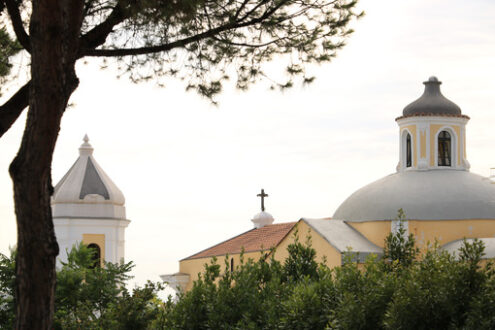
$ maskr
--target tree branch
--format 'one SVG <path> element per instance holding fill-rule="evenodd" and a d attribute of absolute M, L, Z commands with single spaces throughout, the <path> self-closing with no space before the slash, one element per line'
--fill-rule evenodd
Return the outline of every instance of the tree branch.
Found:
<path fill-rule="evenodd" d="M 228 45 L 241 47 L 256 48 L 262 48 L 278 42 L 285 39 L 285 38 L 280 37 L 263 43 L 257 44 L 234 42 L 224 39 L 219 38 L 215 36 L 211 38 L 218 42 Z"/>
<path fill-rule="evenodd" d="M 84 51 L 84 56 L 103 57 L 116 57 L 132 55 L 139 55 L 155 53 L 166 51 L 176 48 L 183 47 L 193 42 L 198 41 L 205 38 L 211 37 L 217 33 L 222 31 L 214 32 L 213 33 L 213 29 L 208 31 L 188 38 L 183 39 L 170 43 L 161 45 L 146 47 L 135 48 L 121 49 L 88 49 Z"/>
<path fill-rule="evenodd" d="M 18 5 L 16 4 L 14 0 L 5 0 L 5 5 L 6 3 L 8 13 L 11 20 L 14 31 L 19 42 L 26 51 L 31 52 L 31 47 L 30 40 L 29 36 L 25 30 L 23 24 Z"/>
<path fill-rule="evenodd" d="M 192 36 L 169 43 L 160 45 L 136 48 L 118 49 L 94 49 L 94 47 L 89 47 L 81 50 L 81 56 L 104 57 L 116 57 L 134 55 L 141 55 L 166 51 L 176 48 L 183 47 L 193 42 L 212 37 L 222 32 L 243 27 L 254 25 L 266 19 L 288 2 L 288 0 L 283 0 L 275 6 L 268 9 L 260 16 L 247 21 L 243 21 L 256 9 L 251 9 L 248 14 L 237 20 L 223 25 Z M 267 0 L 263 0 L 254 8 L 259 8 L 260 5 L 267 2 Z"/>
<path fill-rule="evenodd" d="M 0 106 L 0 137 L 2 137 L 4 133 L 8 131 L 14 122 L 15 122 L 22 112 L 28 105 L 29 97 L 29 93 L 31 82 L 28 82 L 13 95 L 4 105 Z"/>
<path fill-rule="evenodd" d="M 242 4 L 239 7 L 234 15 L 234 18 L 238 18 L 240 14 L 247 4 L 249 0 L 244 0 Z"/>
<path fill-rule="evenodd" d="M 257 5 L 252 8 L 239 19 L 241 21 L 245 19 L 251 15 L 259 8 L 263 5 L 267 3 L 268 3 L 269 0 L 261 0 Z"/>
<path fill-rule="evenodd" d="M 262 16 L 243 23 L 238 22 L 230 23 L 205 31 L 205 32 L 169 43 L 160 45 L 146 47 L 122 49 L 88 49 L 82 50 L 82 56 L 105 57 L 114 57 L 134 55 L 140 55 L 154 53 L 171 50 L 171 49 L 183 47 L 193 42 L 212 37 L 222 32 L 247 26 L 253 25 L 260 22 L 268 16 L 266 11 Z M 269 12 L 273 12 L 274 10 Z"/>
<path fill-rule="evenodd" d="M 107 36 L 112 32 L 114 27 L 124 21 L 129 16 L 125 13 L 127 12 L 122 6 L 119 1 L 113 10 L 104 22 L 96 26 L 81 37 L 81 47 L 78 58 L 83 57 L 86 49 L 92 49 L 97 47 L 105 43 Z"/>

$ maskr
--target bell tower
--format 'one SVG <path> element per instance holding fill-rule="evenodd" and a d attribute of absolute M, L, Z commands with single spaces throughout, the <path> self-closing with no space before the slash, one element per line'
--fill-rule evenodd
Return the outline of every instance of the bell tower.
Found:
<path fill-rule="evenodd" d="M 84 143 L 80 146 L 78 159 L 55 187 L 51 203 L 55 230 L 60 249 L 59 261 L 67 261 L 67 253 L 76 243 L 81 242 L 95 249 L 99 263 L 103 266 L 103 261 L 118 263 L 123 261 L 125 256 L 125 229 L 131 221 L 126 219 L 125 205 L 125 199 L 122 193 L 98 164 L 93 156 L 93 148 L 89 142 L 87 135 L 83 139 Z"/>
<path fill-rule="evenodd" d="M 415 170 L 469 170 L 470 165 L 466 157 L 466 141 L 465 126 L 469 120 L 468 116 L 462 114 L 460 107 L 443 96 L 440 90 L 441 82 L 433 76 L 424 82 L 425 88 L 423 95 L 418 99 L 404 108 L 402 116 L 396 119 L 400 129 L 399 160 L 397 171 L 401 172 Z"/>

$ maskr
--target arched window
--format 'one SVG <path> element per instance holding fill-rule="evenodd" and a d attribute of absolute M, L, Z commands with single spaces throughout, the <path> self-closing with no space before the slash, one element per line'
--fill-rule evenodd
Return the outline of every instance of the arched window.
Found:
<path fill-rule="evenodd" d="M 92 269 L 96 268 L 101 266 L 101 250 L 100 248 L 97 244 L 93 243 L 92 243 L 87 246 L 92 250 L 93 253 L 92 258 L 93 264 L 89 267 Z"/>
<path fill-rule="evenodd" d="M 412 161 L 411 144 L 411 135 L 408 133 L 406 137 L 406 167 L 411 167 L 412 165 Z"/>
<path fill-rule="evenodd" d="M 441 131 L 438 136 L 438 166 L 451 166 L 452 161 L 451 146 L 451 135 L 446 131 Z"/>
<path fill-rule="evenodd" d="M 230 263 L 230 269 L 232 273 L 234 270 L 234 260 L 232 257 Z"/>

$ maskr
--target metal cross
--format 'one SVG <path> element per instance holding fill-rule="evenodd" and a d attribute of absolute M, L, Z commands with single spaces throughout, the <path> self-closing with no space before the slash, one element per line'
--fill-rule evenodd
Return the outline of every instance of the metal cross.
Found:
<path fill-rule="evenodd" d="M 264 189 L 261 189 L 261 193 L 256 195 L 259 197 L 261 197 L 261 210 L 264 211 L 265 211 L 264 200 L 264 198 L 270 196 L 267 194 L 265 194 Z"/>

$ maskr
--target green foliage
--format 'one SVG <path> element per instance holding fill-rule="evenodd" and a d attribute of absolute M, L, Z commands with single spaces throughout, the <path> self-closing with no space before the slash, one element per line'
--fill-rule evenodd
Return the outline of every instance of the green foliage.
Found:
<path fill-rule="evenodd" d="M 294 281 L 298 282 L 307 276 L 316 280 L 318 277 L 318 265 L 315 260 L 316 252 L 311 246 L 311 238 L 308 232 L 306 244 L 302 244 L 299 240 L 298 235 L 298 231 L 296 230 L 293 235 L 294 239 L 294 243 L 290 244 L 287 249 L 289 254 L 288 258 L 284 261 L 283 276 L 286 281 Z"/>
<path fill-rule="evenodd" d="M 69 328 L 77 324 L 84 328 L 88 328 L 95 324 L 101 327 L 108 325 L 107 312 L 110 308 L 111 303 L 125 290 L 124 283 L 130 277 L 126 274 L 133 268 L 132 263 L 123 264 L 121 265 L 108 263 L 103 267 L 94 267 L 93 255 L 94 251 L 86 246 L 82 244 L 73 248 L 68 255 L 68 262 L 62 264 L 62 268 L 57 274 L 57 283 L 55 299 L 55 304 L 56 308 L 54 320 L 54 327 L 62 329 Z"/>
<path fill-rule="evenodd" d="M 330 313 L 332 314 L 331 321 L 333 328 L 344 329 L 380 329 L 386 309 L 396 286 L 397 278 L 395 273 L 386 271 L 383 260 L 378 260 L 376 256 L 368 258 L 363 268 L 359 267 L 357 263 L 346 263 L 341 267 L 335 269 L 335 308 Z"/>
<path fill-rule="evenodd" d="M 272 321 L 280 328 L 287 329 L 324 329 L 326 325 L 330 322 L 334 310 L 337 304 L 336 299 L 336 289 L 334 281 L 332 279 L 332 273 L 326 267 L 320 267 L 318 271 L 318 281 L 314 281 L 307 277 L 302 278 L 298 284 L 287 287 L 289 293 L 284 301 L 279 302 L 282 313 L 280 319 Z"/>
<path fill-rule="evenodd" d="M 102 268 L 88 268 L 92 263 L 92 251 L 83 245 L 73 249 L 59 273 L 56 300 L 55 329 L 295 329 L 493 329 L 495 325 L 495 271 L 491 262 L 482 261 L 484 246 L 480 240 L 466 241 L 455 255 L 433 246 L 420 257 L 394 259 L 392 268 L 390 260 L 372 256 L 363 264 L 348 262 L 334 270 L 315 261 L 316 254 L 308 239 L 304 245 L 296 239 L 288 248 L 289 256 L 283 264 L 275 260 L 273 250 L 269 257 L 262 253 L 258 261 L 241 257 L 241 262 L 231 271 L 228 255 L 222 268 L 213 257 L 190 291 L 179 293 L 177 299 L 161 302 L 156 295 L 162 286 L 149 282 L 143 287 L 136 288 L 130 293 L 123 285 L 133 264 L 115 265 L 107 264 Z M 1 318 L 0 328 L 9 328 L 13 319 L 12 291 L 14 280 L 14 258 L 0 256 Z M 394 247 L 399 251 L 406 251 L 405 247 Z M 400 241 L 404 245 L 408 244 L 407 240 Z"/>
<path fill-rule="evenodd" d="M 68 255 L 68 260 L 57 273 L 57 283 L 55 299 L 55 312 L 53 329 L 154 329 L 162 324 L 163 312 L 162 302 L 157 298 L 157 293 L 164 288 L 160 283 L 149 282 L 142 287 L 135 287 L 131 293 L 125 288 L 125 282 L 130 278 L 129 273 L 133 266 L 132 262 L 120 264 L 105 263 L 104 267 L 93 267 L 93 250 L 81 244 L 74 247 Z M 14 291 L 15 279 L 15 251 L 12 251 L 10 259 L 0 254 L 0 329 L 7 329 L 13 327 L 15 316 Z"/>
<path fill-rule="evenodd" d="M 495 271 L 491 262 L 486 267 L 486 271 L 478 272 L 486 277 L 486 280 L 480 285 L 479 292 L 475 294 L 469 305 L 469 310 L 466 317 L 466 329 L 495 329 Z"/>
<path fill-rule="evenodd" d="M 392 232 L 385 238 L 384 258 L 390 262 L 392 266 L 410 266 L 418 255 L 419 249 L 415 245 L 415 239 L 413 234 L 406 235 L 407 231 L 404 224 L 405 218 L 405 214 L 401 207 L 398 211 L 397 219 L 395 219 L 397 231 L 396 232 Z"/>
<path fill-rule="evenodd" d="M 206 266 L 204 273 L 189 292 L 180 294 L 177 302 L 166 305 L 164 329 L 423 329 L 492 329 L 495 323 L 495 274 L 490 263 L 482 267 L 483 245 L 481 241 L 465 242 L 456 256 L 434 247 L 427 251 L 424 256 L 418 258 L 418 251 L 414 246 L 414 237 L 405 238 L 403 229 L 387 238 L 387 257 L 382 259 L 372 255 L 363 266 L 352 261 L 334 269 L 315 263 L 316 254 L 309 241 L 302 245 L 297 239 L 288 248 L 289 255 L 283 265 L 273 259 L 248 260 L 237 266 L 234 272 L 230 272 L 226 258 L 226 267 L 221 274 L 216 261 Z M 403 220 L 405 215 L 401 211 L 398 218 Z"/>
<path fill-rule="evenodd" d="M 6 82 L 7 78 L 11 72 L 12 64 L 12 57 L 18 53 L 22 48 L 18 42 L 12 38 L 5 27 L 0 24 L 0 90 L 2 85 Z M 0 96 L 2 95 L 0 92 Z"/>
<path fill-rule="evenodd" d="M 221 92 L 225 81 L 234 80 L 237 88 L 244 90 L 257 81 L 267 78 L 274 88 L 285 89 L 293 86 L 295 81 L 305 83 L 313 81 L 314 77 L 306 71 L 307 65 L 327 62 L 334 58 L 338 50 L 344 47 L 346 39 L 354 31 L 348 26 L 352 20 L 360 17 L 364 14 L 356 9 L 357 0 L 322 1 L 318 0 L 245 0 L 241 1 L 223 0 L 208 1 L 200 0 L 158 1 L 149 0 L 119 2 L 129 17 L 110 34 L 102 48 L 108 50 L 104 56 L 118 56 L 120 73 L 129 75 L 134 82 L 167 76 L 175 76 L 185 81 L 187 88 L 195 90 L 205 97 L 211 98 Z M 102 17 L 107 17 L 113 8 L 103 1 L 92 1 L 87 4 L 87 11 L 94 14 L 86 17 L 83 26 L 83 34 L 99 23 Z M 277 61 L 283 69 L 275 75 L 264 63 Z M 124 50 L 130 48 L 144 50 L 129 53 Z"/>
<path fill-rule="evenodd" d="M 11 328 L 15 318 L 15 260 L 16 252 L 12 249 L 10 258 L 0 253 L 0 329 Z"/>
<path fill-rule="evenodd" d="M 241 257 L 241 263 L 231 273 L 227 258 L 221 275 L 217 264 L 206 265 L 204 275 L 199 278 L 189 292 L 180 294 L 177 304 L 170 307 L 166 327 L 168 329 L 230 329 L 234 328 L 245 329 L 257 329 L 265 327 L 269 328 L 271 321 L 279 318 L 276 301 L 285 298 L 280 295 L 284 293 L 280 288 L 282 283 L 281 278 L 282 269 L 280 263 L 274 260 L 267 262 L 262 258 L 256 262 L 251 259 L 245 261 Z M 213 273 L 218 276 L 209 276 Z"/>
<path fill-rule="evenodd" d="M 117 329 L 144 329 L 154 321 L 160 313 L 161 308 L 156 298 L 156 293 L 162 289 L 162 285 L 149 282 L 142 288 L 134 288 L 131 295 L 125 286 L 125 282 L 130 278 L 129 273 L 133 267 L 132 262 L 120 264 L 105 263 L 104 267 L 94 267 L 93 250 L 82 244 L 73 248 L 69 254 L 67 263 L 62 263 L 62 268 L 57 274 L 57 282 L 55 306 L 54 329 L 86 328 Z"/>
<path fill-rule="evenodd" d="M 0 77 L 4 77 L 8 75 L 12 66 L 10 62 L 10 58 L 17 53 L 22 49 L 19 43 L 11 38 L 5 27 L 0 27 Z"/>
<path fill-rule="evenodd" d="M 132 290 L 132 294 L 125 290 L 122 291 L 122 295 L 113 301 L 111 307 L 108 312 L 107 318 L 110 322 L 111 328 L 132 330 L 137 329 L 157 329 L 163 322 L 162 302 L 157 298 L 156 294 L 163 288 L 161 284 L 148 281 L 143 287 L 137 287 Z"/>
<path fill-rule="evenodd" d="M 386 328 L 393 329 L 401 328 L 406 329 L 427 329 L 466 328 L 467 317 L 471 312 L 472 305 L 483 292 L 488 284 L 487 280 L 494 277 L 489 268 L 483 268 L 478 265 L 483 249 L 483 244 L 476 239 L 472 245 L 465 241 L 460 253 L 461 257 L 457 258 L 453 255 L 435 248 L 428 250 L 421 261 L 416 263 L 408 269 L 407 273 L 402 274 L 387 312 L 385 320 Z M 462 250 L 473 252 L 465 255 Z"/>

